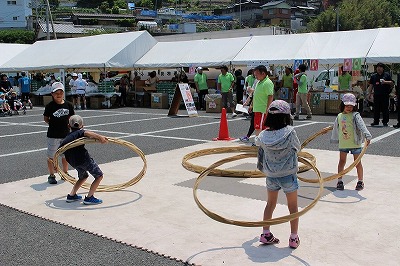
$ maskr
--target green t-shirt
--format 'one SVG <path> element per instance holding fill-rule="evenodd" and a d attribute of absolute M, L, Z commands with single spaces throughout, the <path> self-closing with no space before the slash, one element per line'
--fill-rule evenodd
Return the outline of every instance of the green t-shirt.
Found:
<path fill-rule="evenodd" d="M 299 84 L 298 89 L 298 93 L 308 93 L 307 82 L 307 78 L 306 74 L 302 74 L 304 75 L 301 75 Z"/>
<path fill-rule="evenodd" d="M 339 149 L 346 149 L 359 148 L 362 146 L 355 143 L 354 133 L 353 120 L 353 113 L 349 113 L 347 114 L 343 113 L 339 113 L 338 115 L 338 119 L 339 141 Z"/>
<path fill-rule="evenodd" d="M 293 87 L 293 74 L 286 75 L 286 74 L 282 76 L 283 84 L 283 88 L 288 88 L 292 89 Z"/>
<path fill-rule="evenodd" d="M 340 90 L 350 90 L 350 85 L 352 77 L 351 76 L 349 73 L 344 74 L 346 75 L 342 75 L 338 77 L 339 89 Z"/>
<path fill-rule="evenodd" d="M 255 81 L 255 77 L 252 75 L 250 75 L 246 77 L 245 82 L 246 84 L 246 81 L 248 85 L 246 86 L 252 87 Z"/>
<path fill-rule="evenodd" d="M 200 90 L 207 90 L 208 88 L 207 82 L 207 78 L 206 74 L 202 73 L 202 74 L 197 73 L 194 77 L 194 82 L 198 84 L 199 91 Z"/>
<path fill-rule="evenodd" d="M 222 75 L 222 72 L 218 77 L 218 83 L 222 84 L 221 85 L 221 92 L 228 92 L 232 85 L 232 82 L 235 80 L 232 74 L 228 72 L 224 75 Z"/>
<path fill-rule="evenodd" d="M 274 86 L 273 82 L 268 78 L 270 77 L 267 77 L 263 80 L 258 82 L 254 91 L 253 96 L 253 112 L 257 112 L 266 113 L 267 111 L 268 99 L 270 95 L 274 96 Z"/>

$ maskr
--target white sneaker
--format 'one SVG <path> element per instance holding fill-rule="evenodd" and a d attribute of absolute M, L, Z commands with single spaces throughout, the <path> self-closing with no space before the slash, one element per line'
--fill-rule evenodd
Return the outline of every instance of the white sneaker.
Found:
<path fill-rule="evenodd" d="M 237 117 L 237 115 L 234 111 L 232 114 L 232 118 Z"/>

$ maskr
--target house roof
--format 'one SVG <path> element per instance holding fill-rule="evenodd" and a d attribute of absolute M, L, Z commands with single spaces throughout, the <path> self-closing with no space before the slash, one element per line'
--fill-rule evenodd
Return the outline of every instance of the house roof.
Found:
<path fill-rule="evenodd" d="M 120 14 L 109 14 L 91 13 L 73 13 L 73 16 L 80 18 L 97 18 L 114 19 L 118 19 L 129 18 L 134 19 L 135 17 L 134 15 Z"/>
<path fill-rule="evenodd" d="M 103 29 L 97 27 L 95 28 L 93 27 L 77 26 L 71 23 L 54 23 L 54 30 L 56 33 L 65 34 L 82 34 L 86 33 L 91 30 L 98 29 Z M 39 22 L 40 27 L 43 32 L 47 33 L 47 27 L 45 22 Z M 49 31 L 53 33 L 53 28 L 51 24 L 49 24 Z"/>
<path fill-rule="evenodd" d="M 275 1 L 269 2 L 261 6 L 262 7 L 271 7 L 284 3 L 288 4 L 283 0 L 279 1 Z"/>

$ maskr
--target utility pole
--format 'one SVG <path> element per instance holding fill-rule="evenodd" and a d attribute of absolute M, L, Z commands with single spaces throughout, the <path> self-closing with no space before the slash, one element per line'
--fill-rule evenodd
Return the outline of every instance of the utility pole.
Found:
<path fill-rule="evenodd" d="M 242 18 L 241 14 L 242 8 L 242 0 L 240 0 L 239 9 L 239 27 L 242 28 Z"/>
<path fill-rule="evenodd" d="M 50 36 L 49 21 L 49 7 L 50 6 L 46 5 L 46 39 L 49 40 L 50 40 Z"/>
<path fill-rule="evenodd" d="M 336 10 L 336 30 L 339 31 L 340 24 L 339 23 L 339 7 L 336 7 L 335 12 Z"/>

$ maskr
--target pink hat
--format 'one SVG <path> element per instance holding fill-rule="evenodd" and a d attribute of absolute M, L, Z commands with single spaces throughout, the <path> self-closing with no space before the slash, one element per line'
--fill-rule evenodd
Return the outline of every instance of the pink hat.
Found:
<path fill-rule="evenodd" d="M 282 100 L 274 100 L 270 105 L 268 109 L 268 113 L 275 114 L 281 113 L 282 114 L 291 114 L 291 110 L 290 105 L 286 102 Z"/>
<path fill-rule="evenodd" d="M 343 95 L 342 100 L 344 104 L 345 105 L 349 105 L 356 106 L 357 102 L 355 95 L 351 93 L 347 93 Z"/>

